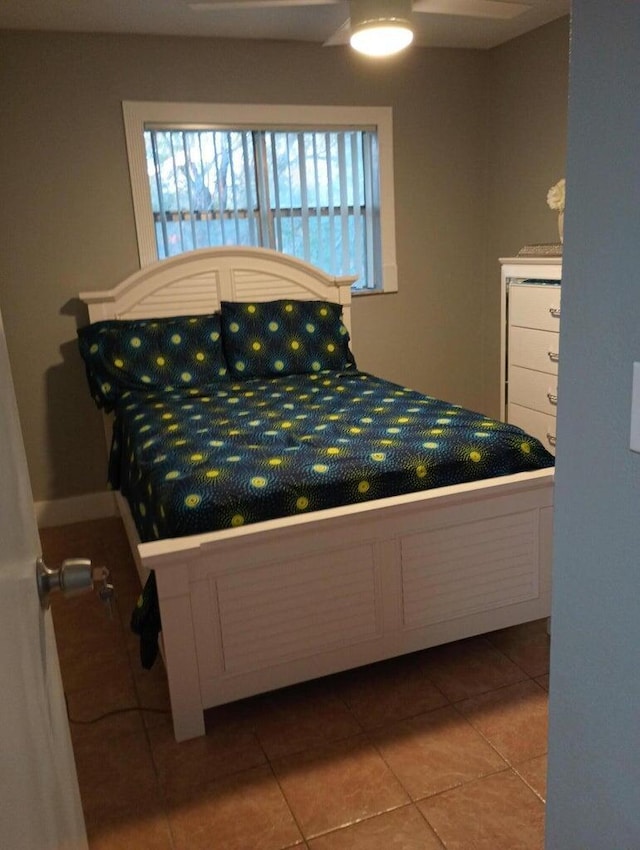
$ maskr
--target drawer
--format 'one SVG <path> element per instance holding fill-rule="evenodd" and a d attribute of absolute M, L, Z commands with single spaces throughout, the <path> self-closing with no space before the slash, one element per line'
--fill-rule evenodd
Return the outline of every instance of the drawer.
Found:
<path fill-rule="evenodd" d="M 512 284 L 509 288 L 509 324 L 518 326 L 558 332 L 560 320 L 560 307 L 561 287 L 550 285 Z"/>
<path fill-rule="evenodd" d="M 509 331 L 509 346 L 508 357 L 509 365 L 515 365 L 551 374 L 557 374 L 558 370 L 559 346 L 559 332 L 536 330 L 528 328 L 516 327 L 511 327 Z"/>
<path fill-rule="evenodd" d="M 508 385 L 508 402 L 555 416 L 557 404 L 557 376 L 516 366 L 509 368 Z"/>
<path fill-rule="evenodd" d="M 556 420 L 554 416 L 529 409 L 509 402 L 507 416 L 508 422 L 521 428 L 528 434 L 538 439 L 551 454 L 555 455 L 556 425 Z"/>

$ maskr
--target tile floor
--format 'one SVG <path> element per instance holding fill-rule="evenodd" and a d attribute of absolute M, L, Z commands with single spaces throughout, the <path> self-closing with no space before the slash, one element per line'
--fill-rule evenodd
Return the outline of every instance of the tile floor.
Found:
<path fill-rule="evenodd" d="M 165 679 L 161 662 L 148 672 L 139 665 L 137 639 L 127 627 L 140 588 L 120 520 L 107 519 L 41 530 L 44 554 L 49 566 L 57 566 L 64 557 L 85 556 L 109 568 L 118 592 L 113 619 L 108 619 L 95 595 L 54 601 L 53 613 L 78 773 L 91 850 L 280 850 L 291 847 L 315 850 L 528 850 L 543 847 L 547 738 L 548 638 L 544 620 L 511 628 L 242 701 L 206 712 L 207 735 L 178 745 L 172 736 Z M 137 706 L 97 720 L 100 715 Z"/>

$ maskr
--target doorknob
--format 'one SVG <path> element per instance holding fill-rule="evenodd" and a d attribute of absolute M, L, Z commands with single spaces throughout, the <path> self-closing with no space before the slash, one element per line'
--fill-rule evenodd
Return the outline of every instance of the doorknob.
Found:
<path fill-rule="evenodd" d="M 93 589 L 95 581 L 100 583 L 99 595 L 110 611 L 114 589 L 108 580 L 110 575 L 107 567 L 93 567 L 90 559 L 80 558 L 66 559 L 58 569 L 50 569 L 41 557 L 36 560 L 36 576 L 38 592 L 42 608 L 46 611 L 50 605 L 50 596 L 52 592 L 58 590 L 67 596 Z"/>

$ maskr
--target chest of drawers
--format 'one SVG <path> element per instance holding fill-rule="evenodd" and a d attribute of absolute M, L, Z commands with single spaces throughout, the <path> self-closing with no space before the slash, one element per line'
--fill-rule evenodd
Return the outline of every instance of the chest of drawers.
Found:
<path fill-rule="evenodd" d="M 556 413 L 558 402 L 557 374 L 560 355 L 559 338 L 561 290 L 561 266 L 558 258 L 517 258 L 502 261 L 503 312 L 502 365 L 502 417 L 538 438 L 550 452 L 555 453 L 556 435 Z"/>

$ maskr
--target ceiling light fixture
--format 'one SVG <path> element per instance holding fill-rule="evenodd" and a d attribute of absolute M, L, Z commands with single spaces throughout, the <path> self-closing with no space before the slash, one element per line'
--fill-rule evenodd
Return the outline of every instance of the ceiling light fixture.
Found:
<path fill-rule="evenodd" d="M 411 22 L 412 0 L 351 0 L 350 8 L 351 30 L 350 44 L 356 50 L 368 56 L 380 57 L 392 55 L 404 49 L 412 42 L 414 35 Z"/>

